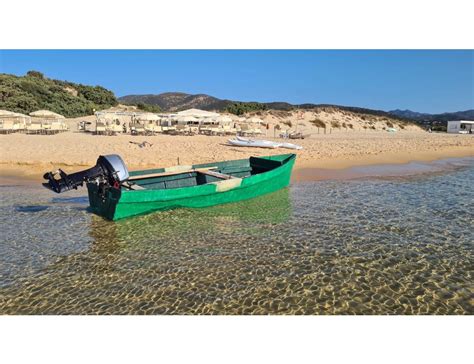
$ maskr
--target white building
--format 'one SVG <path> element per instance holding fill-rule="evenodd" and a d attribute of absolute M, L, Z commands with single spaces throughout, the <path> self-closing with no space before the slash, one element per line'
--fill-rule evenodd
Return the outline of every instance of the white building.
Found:
<path fill-rule="evenodd" d="M 474 121 L 458 120 L 454 120 L 456 121 L 448 121 L 447 124 L 447 132 L 450 133 L 456 133 L 467 134 L 474 133 Z"/>

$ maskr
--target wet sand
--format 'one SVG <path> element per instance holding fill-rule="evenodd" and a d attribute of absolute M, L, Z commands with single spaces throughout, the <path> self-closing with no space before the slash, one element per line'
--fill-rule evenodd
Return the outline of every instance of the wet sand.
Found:
<path fill-rule="evenodd" d="M 474 157 L 456 157 L 425 161 L 415 161 L 403 163 L 392 163 L 359 165 L 350 167 L 338 168 L 303 167 L 295 168 L 292 175 L 292 183 L 296 183 L 312 181 L 339 180 L 349 180 L 365 178 L 380 178 L 403 177 L 451 172 L 465 167 L 473 163 Z M 0 186 L 37 186 L 43 182 L 42 174 L 38 173 L 25 173 L 25 169 L 14 166 L 7 166 L 0 170 Z"/>

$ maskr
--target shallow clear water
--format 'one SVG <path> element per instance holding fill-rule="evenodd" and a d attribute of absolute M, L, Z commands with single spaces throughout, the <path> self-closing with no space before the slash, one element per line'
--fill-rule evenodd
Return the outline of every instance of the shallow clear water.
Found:
<path fill-rule="evenodd" d="M 452 168 L 415 175 L 295 183 L 288 189 L 249 201 L 197 210 L 175 210 L 114 222 L 108 222 L 88 212 L 84 190 L 58 195 L 34 186 L 2 185 L 0 205 L 1 242 L 0 249 L 0 314 L 352 314 L 474 314 L 474 250 L 474 160 L 470 159 Z"/>

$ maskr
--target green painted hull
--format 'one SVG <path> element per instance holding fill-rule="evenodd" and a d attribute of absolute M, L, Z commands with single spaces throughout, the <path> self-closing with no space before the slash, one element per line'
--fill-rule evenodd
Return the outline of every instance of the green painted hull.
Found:
<path fill-rule="evenodd" d="M 101 192 L 96 184 L 87 184 L 88 189 L 90 205 L 93 212 L 110 220 L 115 220 L 148 213 L 178 208 L 200 208 L 250 199 L 282 189 L 289 185 L 292 169 L 296 158 L 294 154 L 281 155 L 190 166 L 196 169 L 210 167 L 235 178 L 224 181 L 208 176 L 195 175 L 190 173 L 184 173 L 161 178 L 138 180 L 137 184 L 144 189 L 134 190 L 110 188 Z M 131 176 L 138 178 L 145 174 L 165 172 L 170 169 L 155 169 L 153 170 L 129 172 Z"/>

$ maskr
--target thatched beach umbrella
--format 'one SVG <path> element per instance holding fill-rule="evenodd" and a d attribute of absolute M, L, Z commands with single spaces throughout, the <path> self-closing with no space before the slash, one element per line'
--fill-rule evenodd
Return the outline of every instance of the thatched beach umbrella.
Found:
<path fill-rule="evenodd" d="M 14 116 L 25 118 L 30 119 L 30 116 L 20 113 L 14 113 Z"/>
<path fill-rule="evenodd" d="M 143 113 L 141 114 L 136 114 L 136 119 L 138 119 L 146 121 L 158 121 L 161 119 L 158 115 L 151 113 Z"/>
<path fill-rule="evenodd" d="M 13 112 L 6 110 L 0 110 L 0 117 L 5 117 L 22 118 L 29 119 L 31 118 L 27 115 L 26 115 L 19 113 Z"/>
<path fill-rule="evenodd" d="M 21 121 L 25 123 L 27 122 L 31 119 L 30 116 L 19 113 L 13 112 L 6 110 L 0 110 L 0 118 L 7 119 L 13 119 Z"/>
<path fill-rule="evenodd" d="M 6 110 L 0 110 L 0 117 L 5 116 L 13 116 L 17 114 L 17 113 Z"/>
<path fill-rule="evenodd" d="M 35 117 L 49 119 L 62 119 L 66 118 L 64 116 L 54 112 L 47 110 L 37 110 L 39 111 L 32 112 L 28 115 Z"/>
<path fill-rule="evenodd" d="M 192 116 L 197 118 L 214 117 L 218 117 L 220 114 L 213 112 L 197 109 L 189 109 L 187 110 L 181 111 L 177 113 L 178 118 L 179 117 L 184 116 Z"/>
<path fill-rule="evenodd" d="M 96 114 L 100 120 L 113 120 L 117 118 L 116 114 L 112 113 L 99 113 L 101 114 L 96 113 Z"/>

